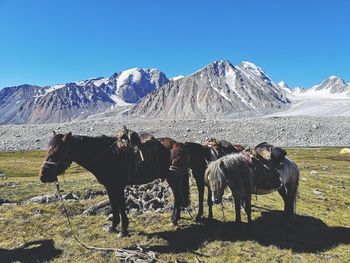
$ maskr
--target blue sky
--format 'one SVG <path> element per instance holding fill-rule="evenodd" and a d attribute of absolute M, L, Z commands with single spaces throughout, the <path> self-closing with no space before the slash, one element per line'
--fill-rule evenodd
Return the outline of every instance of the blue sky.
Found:
<path fill-rule="evenodd" d="M 344 0 L 321 1 L 307 0 L 284 1 L 264 0 L 227 1 L 219 0 L 184 1 L 148 0 L 121 1 L 83 0 L 32 0 L 0 0 L 0 88 L 26 83 L 42 85 L 62 83 L 101 76 L 109 76 L 116 72 L 134 67 L 159 68 L 169 77 L 189 74 L 216 60 L 229 60 L 235 65 L 244 60 L 250 61 L 259 66 L 276 82 L 283 80 L 290 86 L 311 86 L 332 75 L 337 75 L 350 82 L 350 1 Z"/>

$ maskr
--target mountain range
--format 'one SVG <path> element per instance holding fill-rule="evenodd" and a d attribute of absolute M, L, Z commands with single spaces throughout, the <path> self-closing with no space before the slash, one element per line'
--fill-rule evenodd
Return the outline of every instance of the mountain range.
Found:
<path fill-rule="evenodd" d="M 129 108 L 136 103 L 147 94 L 157 89 L 169 81 L 165 74 L 156 69 L 149 69 L 135 68 L 113 74 L 110 78 L 97 78 L 71 83 L 43 87 L 28 85 L 27 84 L 14 87 L 8 87 L 0 90 L 0 124 L 42 123 L 64 122 L 105 111 L 112 108 Z"/>
<path fill-rule="evenodd" d="M 233 118 L 270 115 L 306 115 L 310 114 L 320 116 L 350 115 L 350 85 L 340 78 L 335 76 L 330 77 L 321 83 L 308 89 L 298 88 L 291 89 L 282 81 L 277 84 L 265 74 L 261 68 L 250 62 L 243 62 L 236 66 L 232 65 L 229 61 L 216 61 L 190 75 L 168 78 L 164 73 L 157 69 L 133 68 L 114 74 L 108 78 L 96 78 L 70 83 L 42 87 L 28 84 L 12 87 L 8 87 L 0 90 L 0 124 L 48 123 L 65 122 L 95 116 L 116 116 L 176 119 L 181 118 Z M 314 110 L 310 110 L 310 104 Z"/>
<path fill-rule="evenodd" d="M 268 112 L 273 112 L 281 109 L 287 106 L 290 102 L 286 96 L 286 92 L 278 86 L 259 68 L 253 64 L 248 62 L 243 62 L 237 66 L 233 66 L 229 61 L 215 61 L 204 68 L 188 76 L 170 82 L 149 94 L 128 112 L 130 116 L 156 117 L 167 118 L 206 118 L 229 117 L 238 117 L 256 115 L 261 115 Z"/>

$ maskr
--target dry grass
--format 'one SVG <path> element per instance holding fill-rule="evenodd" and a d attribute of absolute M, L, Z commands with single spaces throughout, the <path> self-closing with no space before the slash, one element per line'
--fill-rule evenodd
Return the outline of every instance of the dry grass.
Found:
<path fill-rule="evenodd" d="M 253 227 L 249 230 L 246 224 L 236 225 L 232 223 L 234 211 L 231 204 L 225 202 L 225 215 L 227 223 L 223 221 L 220 207 L 215 207 L 214 212 L 215 221 L 207 224 L 195 224 L 185 212 L 177 230 L 170 223 L 170 213 L 156 213 L 148 212 L 139 216 L 129 216 L 131 237 L 120 239 L 114 234 L 107 233 L 103 227 L 109 224 L 104 215 L 94 216 L 81 216 L 80 212 L 88 206 L 104 198 L 68 203 L 72 215 L 73 223 L 83 241 L 91 245 L 124 248 L 136 244 L 147 245 L 158 254 L 159 259 L 166 262 L 182 261 L 195 262 L 195 257 L 203 262 L 319 262 L 327 261 L 338 262 L 350 262 L 350 158 L 338 156 L 339 149 L 288 149 L 289 157 L 296 161 L 301 170 L 300 195 L 297 205 L 297 215 L 292 224 L 288 224 L 281 213 L 283 202 L 277 193 L 252 199 L 255 206 L 253 213 Z M 0 228 L 2 232 L 0 239 L 0 262 L 6 262 L 5 255 L 15 261 L 40 262 L 51 260 L 55 262 L 99 262 L 118 261 L 112 253 L 84 250 L 72 237 L 72 233 L 69 229 L 60 202 L 51 204 L 35 205 L 0 206 Z M 37 171 L 45 153 L 38 151 L 0 153 L 0 169 L 8 178 L 0 178 L 0 197 L 16 202 L 38 195 L 55 192 L 54 185 L 40 183 L 37 177 Z M 66 191 L 82 191 L 87 188 L 102 189 L 91 174 L 73 166 L 67 173 L 62 181 L 62 188 Z M 195 207 L 197 198 L 194 184 L 192 190 L 192 206 Z M 22 244 L 29 244 L 36 241 L 29 247 L 16 249 Z M 314 194 L 316 189 L 323 194 Z"/>

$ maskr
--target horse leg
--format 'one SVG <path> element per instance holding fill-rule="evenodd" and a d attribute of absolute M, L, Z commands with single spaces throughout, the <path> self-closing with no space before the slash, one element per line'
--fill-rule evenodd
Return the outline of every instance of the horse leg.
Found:
<path fill-rule="evenodd" d="M 173 179 L 177 178 L 176 177 L 175 174 L 171 173 L 169 177 L 167 179 L 168 183 L 172 190 L 174 197 L 174 204 L 172 216 L 171 219 L 174 226 L 178 225 L 178 221 L 180 218 L 181 199 L 180 182 Z"/>
<path fill-rule="evenodd" d="M 286 187 L 281 187 L 278 191 L 282 198 L 284 202 L 284 211 L 286 216 L 288 216 L 290 213 L 290 206 L 288 198 L 287 190 Z"/>
<path fill-rule="evenodd" d="M 207 199 L 208 209 L 208 219 L 211 220 L 213 219 L 213 213 L 212 208 L 213 204 L 212 197 L 212 193 L 210 189 L 210 187 L 208 187 L 208 195 Z"/>
<path fill-rule="evenodd" d="M 235 223 L 241 223 L 241 219 L 240 208 L 241 210 L 240 200 L 239 196 L 233 196 L 235 205 L 235 209 L 236 217 Z"/>
<path fill-rule="evenodd" d="M 204 192 L 204 179 L 203 175 L 202 177 L 195 176 L 197 188 L 198 190 L 198 198 L 199 202 L 198 200 L 198 211 L 197 215 L 195 219 L 196 221 L 200 221 L 203 215 L 203 210 Z"/>
<path fill-rule="evenodd" d="M 124 192 L 124 188 L 121 188 L 117 193 L 117 198 L 119 211 L 121 216 L 121 220 L 122 228 L 121 232 L 119 233 L 119 237 L 123 237 L 128 235 L 128 229 L 129 221 L 127 217 L 127 215 L 125 211 L 125 201 Z"/>
<path fill-rule="evenodd" d="M 252 222 L 251 215 L 251 194 L 247 194 L 244 199 L 245 205 L 245 210 L 247 217 L 248 221 L 248 225 L 251 226 Z"/>
<path fill-rule="evenodd" d="M 298 186 L 296 185 L 288 185 L 287 188 L 287 195 L 288 207 L 287 214 L 288 218 L 291 218 L 296 212 L 296 202 Z"/>
<path fill-rule="evenodd" d="M 112 233 L 117 232 L 117 226 L 120 222 L 120 216 L 118 208 L 117 200 L 116 199 L 115 190 L 108 189 L 106 188 L 108 194 L 112 209 L 112 216 L 113 214 L 112 220 L 112 224 L 109 228 L 108 231 Z"/>

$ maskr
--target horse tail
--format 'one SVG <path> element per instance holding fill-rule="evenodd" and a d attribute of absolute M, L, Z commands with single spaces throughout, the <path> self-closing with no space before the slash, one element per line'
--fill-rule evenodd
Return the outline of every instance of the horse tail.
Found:
<path fill-rule="evenodd" d="M 300 171 L 298 167 L 295 162 L 286 157 L 287 162 L 289 163 L 289 177 L 295 179 L 294 186 L 291 191 L 292 191 L 292 193 L 290 197 L 291 199 L 291 210 L 292 214 L 295 214 L 296 212 L 296 203 L 299 196 L 299 183 Z"/>
<path fill-rule="evenodd" d="M 292 209 L 294 215 L 296 212 L 296 204 L 297 200 L 299 197 L 299 185 L 300 171 L 296 164 L 294 163 L 295 164 L 297 173 L 296 174 L 296 180 L 294 192 L 293 198 Z"/>

